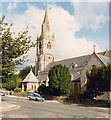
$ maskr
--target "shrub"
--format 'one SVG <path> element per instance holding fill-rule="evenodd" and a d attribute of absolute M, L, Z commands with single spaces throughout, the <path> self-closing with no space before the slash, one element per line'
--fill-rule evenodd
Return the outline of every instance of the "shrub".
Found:
<path fill-rule="evenodd" d="M 27 96 L 29 93 L 34 93 L 32 92 L 26 91 Z"/>
<path fill-rule="evenodd" d="M 19 93 L 21 93 L 22 89 L 20 88 L 16 88 L 15 87 L 14 92 Z"/>
<path fill-rule="evenodd" d="M 1 84 L 3 85 L 1 86 L 7 90 L 14 90 L 16 87 L 16 83 L 13 81 L 8 81 L 8 82 Z"/>
<path fill-rule="evenodd" d="M 13 91 L 11 90 L 9 93 L 9 95 L 12 95 Z"/>
<path fill-rule="evenodd" d="M 71 89 L 72 84 L 71 80 L 71 76 L 68 68 L 64 65 L 64 66 L 60 64 L 58 65 L 56 65 L 51 68 L 48 74 L 49 80 L 49 86 L 51 89 L 52 94 L 55 95 L 63 95 L 61 94 L 66 95 L 68 92 L 69 94 L 69 92 Z"/>
<path fill-rule="evenodd" d="M 45 84 L 43 84 L 39 86 L 38 91 L 39 94 L 50 95 L 51 93 L 50 88 L 49 87 L 44 85 Z"/>
<path fill-rule="evenodd" d="M 35 89 L 34 93 L 38 93 L 37 89 L 36 91 Z"/>

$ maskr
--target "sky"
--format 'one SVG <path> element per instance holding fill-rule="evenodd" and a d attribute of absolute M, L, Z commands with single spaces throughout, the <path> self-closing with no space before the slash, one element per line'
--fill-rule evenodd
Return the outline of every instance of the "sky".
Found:
<path fill-rule="evenodd" d="M 30 2 L 32 1 L 28 2 L 25 1 L 23 2 L 19 0 L 19 2 L 14 1 L 12 2 L 6 1 L 1 4 L 2 8 L 0 12 L 0 16 L 1 18 L 3 14 L 4 15 L 6 16 L 6 21 L 9 23 L 14 23 L 12 30 L 13 31 L 17 33 L 24 30 L 28 25 L 29 37 L 31 34 L 31 41 L 36 42 L 37 35 L 40 35 L 41 31 L 41 27 L 43 20 L 46 7 L 47 5 L 49 24 L 50 22 L 50 34 L 54 33 L 55 37 L 55 61 L 58 60 L 70 58 L 78 56 L 85 55 L 93 53 L 93 45 L 96 45 L 96 52 L 100 52 L 109 49 L 109 3 L 107 2 L 83 2 L 85 1 L 79 2 L 35 2 L 37 1 Z M 27 52 L 29 61 L 24 63 L 22 66 L 18 66 L 21 70 L 24 66 L 33 65 L 35 64 L 36 53 L 35 52 L 35 48 L 33 48 L 28 53 Z"/>

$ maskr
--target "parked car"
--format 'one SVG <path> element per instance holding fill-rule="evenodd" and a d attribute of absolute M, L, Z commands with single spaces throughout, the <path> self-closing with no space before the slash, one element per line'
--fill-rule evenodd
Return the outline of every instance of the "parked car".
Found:
<path fill-rule="evenodd" d="M 0 95 L 3 96 L 5 96 L 5 93 L 1 91 L 0 90 Z"/>
<path fill-rule="evenodd" d="M 31 100 L 44 101 L 45 99 L 38 94 L 36 93 L 29 93 L 28 97 L 30 101 Z"/>

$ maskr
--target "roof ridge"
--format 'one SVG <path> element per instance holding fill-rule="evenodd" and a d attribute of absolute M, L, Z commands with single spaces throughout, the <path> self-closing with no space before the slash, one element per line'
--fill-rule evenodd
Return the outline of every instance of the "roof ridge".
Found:
<path fill-rule="evenodd" d="M 101 55 L 97 53 L 96 54 L 106 58 L 111 59 L 111 58 L 103 55 Z"/>
<path fill-rule="evenodd" d="M 73 57 L 73 58 L 67 58 L 68 59 L 58 60 L 58 61 L 54 61 L 54 62 L 64 61 L 64 60 L 69 60 L 69 59 L 79 58 L 79 57 L 85 57 L 86 56 L 92 55 L 93 53 L 92 54 L 82 55 L 81 56 Z M 99 53 L 102 53 L 106 51 L 99 52 L 95 54 L 99 54 L 100 55 Z M 107 50 L 108 52 L 111 51 L 111 50 Z M 104 56 L 104 57 L 107 57 L 107 56 Z M 103 56 L 102 54 L 101 56 Z M 54 63 L 52 62 L 52 63 Z M 108 57 L 109 58 L 109 57 Z"/>
<path fill-rule="evenodd" d="M 77 58 L 88 56 L 92 55 L 93 54 L 89 54 L 87 55 L 83 55 L 76 57 L 64 59 L 52 62 L 53 63 L 63 61 L 72 59 Z"/>

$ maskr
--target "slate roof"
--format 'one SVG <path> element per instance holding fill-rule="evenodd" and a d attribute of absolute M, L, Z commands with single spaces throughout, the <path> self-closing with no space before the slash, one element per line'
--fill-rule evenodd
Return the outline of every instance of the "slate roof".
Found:
<path fill-rule="evenodd" d="M 106 65 L 107 65 L 107 62 L 108 64 L 111 59 L 108 57 L 102 55 L 96 54 L 102 62 Z"/>
<path fill-rule="evenodd" d="M 22 82 L 39 82 L 36 77 L 33 73 L 32 70 L 30 72 Z"/>
<path fill-rule="evenodd" d="M 39 74 L 40 74 L 38 77 L 39 80 L 44 78 L 45 79 L 46 79 L 48 71 L 49 71 L 49 69 L 55 65 L 60 64 L 67 65 L 65 66 L 69 68 L 73 62 L 74 63 L 77 64 L 77 67 L 74 68 L 75 71 L 80 71 L 82 70 L 85 64 L 86 63 L 87 63 L 92 54 L 88 54 L 90 55 L 86 55 L 72 58 L 62 60 L 58 61 L 55 61 L 49 64 L 48 65 L 45 70 L 40 72 Z M 109 56 L 111 56 L 111 50 L 107 51 L 100 52 L 96 54 L 101 61 L 102 61 L 106 66 L 108 62 L 109 64 Z M 76 72 L 74 76 L 74 80 L 71 81 L 80 81 L 80 74 L 77 73 L 79 72 Z"/>
<path fill-rule="evenodd" d="M 76 73 L 74 76 L 74 79 L 70 81 L 79 82 L 80 82 L 80 76 L 81 78 L 80 74 Z"/>
<path fill-rule="evenodd" d="M 40 81 L 38 82 L 45 81 L 48 75 L 48 71 L 45 75 L 45 73 L 43 74 L 41 74 L 36 78 Z"/>
<path fill-rule="evenodd" d="M 102 55 L 108 57 L 110 57 L 111 59 L 111 50 L 107 50 L 102 52 L 100 52 L 96 54 Z"/>
<path fill-rule="evenodd" d="M 66 67 L 71 67 L 69 66 L 73 63 L 77 64 L 77 66 L 76 68 L 80 69 L 79 68 L 84 66 L 84 65 L 90 57 L 90 55 L 84 55 L 86 56 L 74 57 L 76 58 L 65 59 L 60 61 L 56 61 L 51 63 L 47 66 L 45 70 L 49 70 L 51 66 L 52 68 L 54 65 L 61 64 L 66 65 Z"/>
<path fill-rule="evenodd" d="M 66 67 L 70 67 L 72 63 L 78 64 L 77 65 L 77 67 L 75 67 L 75 70 L 79 69 L 77 70 L 81 69 L 82 69 L 82 68 L 85 64 L 85 62 L 86 64 L 92 54 L 88 54 L 90 55 L 86 55 L 72 58 L 62 60 L 58 61 L 55 61 L 49 64 L 44 71 L 48 71 L 49 69 L 55 65 L 60 64 L 66 65 Z M 104 64 L 107 64 L 109 61 L 108 62 L 109 58 L 107 57 L 111 56 L 111 50 L 107 51 L 105 51 L 97 53 L 97 56 L 101 59 Z"/>

